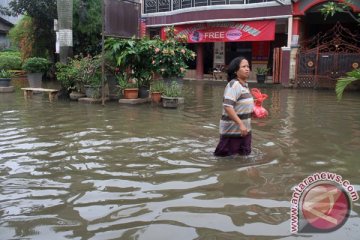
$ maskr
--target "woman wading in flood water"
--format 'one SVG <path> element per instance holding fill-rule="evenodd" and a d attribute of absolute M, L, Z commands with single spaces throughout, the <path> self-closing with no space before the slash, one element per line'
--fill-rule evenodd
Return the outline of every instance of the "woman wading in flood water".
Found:
<path fill-rule="evenodd" d="M 229 156 L 237 154 L 242 155 L 249 155 L 251 152 L 251 142 L 252 138 L 251 129 L 251 117 L 254 106 L 254 100 L 249 90 L 247 80 L 250 73 L 250 68 L 248 60 L 242 57 L 234 58 L 229 65 L 227 73 L 228 75 L 228 83 L 224 91 L 222 116 L 220 122 L 220 140 L 214 153 L 215 156 Z"/>

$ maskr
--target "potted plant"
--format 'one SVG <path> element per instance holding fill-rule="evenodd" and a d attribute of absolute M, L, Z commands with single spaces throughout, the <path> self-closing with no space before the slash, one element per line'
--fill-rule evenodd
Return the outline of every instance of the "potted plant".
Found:
<path fill-rule="evenodd" d="M 2 69 L 0 72 L 0 87 L 9 87 L 10 85 L 11 77 L 11 73 L 7 70 Z"/>
<path fill-rule="evenodd" d="M 8 70 L 11 74 L 11 79 L 12 84 L 21 87 L 25 87 L 28 85 L 26 76 L 26 72 L 22 69 L 22 61 L 20 56 L 20 52 L 16 51 L 11 51 L 10 50 L 6 51 L 0 52 L 0 69 Z"/>
<path fill-rule="evenodd" d="M 165 108 L 177 108 L 179 103 L 179 97 L 183 96 L 182 95 L 182 90 L 179 84 L 175 81 L 174 81 L 169 84 L 165 84 L 163 93 L 161 97 L 162 97 L 162 106 Z"/>
<path fill-rule="evenodd" d="M 129 75 L 125 72 L 120 72 L 116 74 L 116 78 L 118 81 L 119 88 L 122 93 L 123 97 L 126 99 L 134 99 L 138 98 L 139 89 L 138 88 L 138 84 L 133 79 L 129 79 Z"/>
<path fill-rule="evenodd" d="M 157 43 L 154 50 L 154 54 L 152 63 L 157 71 L 163 78 L 168 85 L 175 80 L 179 83 L 184 76 L 187 68 L 188 67 L 186 62 L 195 58 L 196 54 L 192 51 L 186 48 L 183 44 L 183 40 L 182 36 L 177 37 L 175 35 L 174 26 L 165 29 L 166 36 L 166 40 L 163 41 L 157 38 Z"/>
<path fill-rule="evenodd" d="M 43 74 L 49 69 L 50 64 L 48 60 L 44 58 L 38 57 L 33 57 L 25 60 L 23 65 L 22 67 L 27 73 L 28 80 L 29 82 L 29 86 L 33 88 L 41 88 L 42 78 Z"/>
<path fill-rule="evenodd" d="M 107 51 L 111 53 L 119 69 L 124 69 L 127 73 L 128 79 L 135 79 L 137 84 L 137 88 L 143 89 L 141 92 L 140 97 L 148 98 L 150 84 L 152 80 L 154 70 L 154 66 L 152 63 L 153 54 L 155 47 L 158 42 L 157 40 L 151 40 L 145 37 L 138 40 L 136 39 L 122 39 L 122 40 L 111 38 L 107 39 L 106 43 L 106 47 Z"/>
<path fill-rule="evenodd" d="M 85 97 L 85 94 L 81 92 L 81 88 L 78 81 L 77 80 L 78 70 L 74 67 L 73 60 L 69 60 L 69 64 L 64 64 L 60 62 L 56 63 L 55 68 L 56 66 L 56 78 L 59 82 L 62 88 L 66 90 L 69 94 L 70 99 L 73 100 L 77 100 L 82 97 Z"/>
<path fill-rule="evenodd" d="M 152 83 L 150 87 L 151 97 L 152 102 L 159 103 L 161 100 L 161 96 L 164 91 L 165 87 L 164 82 L 161 80 L 157 80 Z"/>
<path fill-rule="evenodd" d="M 257 82 L 260 83 L 265 83 L 266 77 L 266 75 L 269 70 L 268 68 L 264 67 L 257 67 L 255 70 L 256 75 L 257 79 Z"/>
<path fill-rule="evenodd" d="M 96 73 L 89 78 L 86 85 L 85 86 L 85 93 L 86 97 L 93 98 L 97 99 L 101 97 L 101 88 L 102 90 L 101 84 L 102 80 L 102 76 L 100 72 Z"/>

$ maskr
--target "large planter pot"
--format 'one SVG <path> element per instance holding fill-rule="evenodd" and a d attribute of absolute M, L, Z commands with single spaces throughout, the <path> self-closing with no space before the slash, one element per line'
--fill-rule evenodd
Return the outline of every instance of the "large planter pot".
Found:
<path fill-rule="evenodd" d="M 28 83 L 29 81 L 29 87 L 32 88 L 41 88 L 42 86 L 42 79 L 43 73 L 27 73 Z"/>
<path fill-rule="evenodd" d="M 0 87 L 9 87 L 10 85 L 11 78 L 0 78 Z"/>
<path fill-rule="evenodd" d="M 151 101 L 155 103 L 160 103 L 161 101 L 161 92 L 152 92 L 151 95 Z"/>
<path fill-rule="evenodd" d="M 124 90 L 123 95 L 125 99 L 136 99 L 138 98 L 138 94 L 139 90 L 138 88 L 127 88 L 125 89 Z"/>
<path fill-rule="evenodd" d="M 162 96 L 162 106 L 165 108 L 177 108 L 179 103 L 178 102 L 178 98 L 176 97 L 172 97 Z"/>
<path fill-rule="evenodd" d="M 96 86 L 86 85 L 84 86 L 85 88 L 85 93 L 86 97 L 90 98 L 99 99 L 101 96 L 101 86 Z"/>
<path fill-rule="evenodd" d="M 257 74 L 256 76 L 257 80 L 257 83 L 265 83 L 266 75 L 261 75 Z"/>
<path fill-rule="evenodd" d="M 141 86 L 139 89 L 139 98 L 149 98 L 149 89 L 150 89 L 149 87 Z"/>

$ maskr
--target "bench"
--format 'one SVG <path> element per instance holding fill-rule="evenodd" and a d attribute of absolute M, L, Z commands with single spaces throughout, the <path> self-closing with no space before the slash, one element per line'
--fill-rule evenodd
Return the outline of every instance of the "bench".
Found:
<path fill-rule="evenodd" d="M 44 92 L 48 93 L 49 98 L 50 102 L 51 102 L 58 97 L 57 96 L 58 90 L 54 89 L 36 88 L 22 88 L 20 89 L 24 91 L 24 97 L 27 98 L 31 98 L 33 94 L 34 90 L 36 92 Z"/>

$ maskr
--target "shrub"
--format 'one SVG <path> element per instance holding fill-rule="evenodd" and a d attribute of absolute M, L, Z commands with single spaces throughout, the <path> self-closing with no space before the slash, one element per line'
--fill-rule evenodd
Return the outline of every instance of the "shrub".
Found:
<path fill-rule="evenodd" d="M 26 59 L 23 65 L 23 69 L 26 71 L 30 73 L 43 73 L 47 71 L 49 69 L 50 65 L 49 61 L 47 59 L 38 57 L 34 57 Z"/>
<path fill-rule="evenodd" d="M 174 81 L 169 85 L 165 84 L 164 91 L 163 90 L 163 95 L 167 97 L 179 97 L 183 95 L 182 92 L 181 86 L 175 81 Z"/>
<path fill-rule="evenodd" d="M 265 67 L 257 67 L 255 70 L 256 74 L 259 75 L 266 75 L 267 73 L 270 69 Z"/>
<path fill-rule="evenodd" d="M 175 36 L 175 31 L 173 26 L 166 28 L 166 40 L 162 41 L 158 39 L 155 49 L 150 49 L 150 51 L 154 51 L 153 60 L 152 64 L 153 64 L 156 70 L 161 76 L 165 78 L 172 77 L 183 77 L 185 74 L 185 72 L 188 67 L 186 62 L 195 59 L 196 54 L 191 50 L 184 46 L 182 42 L 181 36 L 179 37 Z"/>
<path fill-rule="evenodd" d="M 84 86 L 84 85 L 99 86 L 101 85 L 101 58 L 88 56 L 85 57 L 77 55 L 72 59 L 69 60 L 68 64 L 56 63 L 56 75 L 57 79 L 63 87 L 69 90 L 71 89 L 73 90 L 82 91 Z"/>
<path fill-rule="evenodd" d="M 158 80 L 154 82 L 151 85 L 151 92 L 162 92 L 160 93 L 164 92 L 165 86 L 163 81 L 162 80 Z"/>
<path fill-rule="evenodd" d="M 20 70 L 22 66 L 22 62 L 21 60 L 20 53 L 16 52 L 1 52 L 0 55 L 0 69 L 11 70 Z"/>

